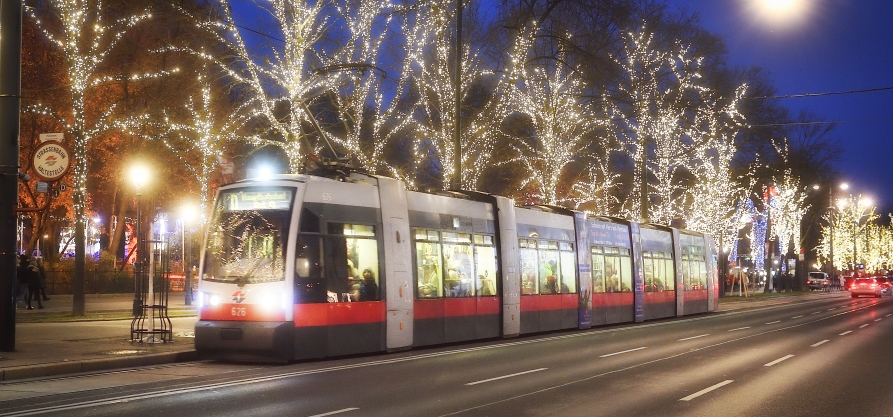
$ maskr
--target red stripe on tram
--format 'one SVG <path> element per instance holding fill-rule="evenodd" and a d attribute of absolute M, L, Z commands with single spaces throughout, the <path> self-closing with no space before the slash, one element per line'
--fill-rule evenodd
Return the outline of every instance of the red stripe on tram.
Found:
<path fill-rule="evenodd" d="M 295 327 L 310 327 L 335 325 L 359 324 L 384 322 L 386 318 L 385 303 L 381 300 L 371 302 L 314 303 L 308 304 L 298 304 L 294 306 L 294 319 Z"/>

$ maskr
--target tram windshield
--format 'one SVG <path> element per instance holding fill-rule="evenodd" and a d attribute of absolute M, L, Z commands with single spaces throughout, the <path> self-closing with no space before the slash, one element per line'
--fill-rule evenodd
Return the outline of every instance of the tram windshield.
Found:
<path fill-rule="evenodd" d="M 293 201 L 293 192 L 291 188 L 280 187 L 276 188 L 230 190 L 222 191 L 217 200 L 209 229 L 202 279 L 209 281 L 244 284 L 283 281 L 285 277 L 285 262 L 284 251 L 287 241 Z"/>

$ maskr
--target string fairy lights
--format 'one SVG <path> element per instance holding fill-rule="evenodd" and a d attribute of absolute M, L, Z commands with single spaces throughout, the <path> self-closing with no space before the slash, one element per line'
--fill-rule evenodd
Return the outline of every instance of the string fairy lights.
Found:
<path fill-rule="evenodd" d="M 510 161 L 524 165 L 526 175 L 521 182 L 522 188 L 530 186 L 541 203 L 554 205 L 559 203 L 559 181 L 564 170 L 576 157 L 581 148 L 588 144 L 589 134 L 597 128 L 607 126 L 607 121 L 596 116 L 590 104 L 581 100 L 583 85 L 578 70 L 568 64 L 566 51 L 558 50 L 556 59 L 536 62 L 536 37 L 539 26 L 536 22 L 531 22 L 522 29 L 516 39 L 510 55 L 511 64 L 500 84 L 499 94 L 508 98 L 500 103 L 499 114 L 503 119 L 517 113 L 522 114 L 529 121 L 533 134 L 531 138 L 519 139 L 511 142 L 519 155 Z M 576 189 L 585 192 L 598 193 L 598 187 L 582 185 Z M 599 171 L 591 171 L 592 176 Z"/>
<path fill-rule="evenodd" d="M 107 10 L 101 0 L 54 0 L 47 2 L 54 21 L 43 22 L 41 15 L 41 9 L 26 4 L 25 10 L 34 21 L 39 29 L 61 51 L 67 69 L 69 102 L 70 109 L 53 109 L 41 104 L 30 106 L 25 110 L 52 116 L 63 123 L 66 131 L 73 140 L 73 201 L 77 239 L 75 244 L 83 247 L 85 229 L 87 221 L 86 206 L 88 202 L 87 185 L 87 145 L 91 139 L 102 133 L 113 129 L 116 123 L 113 119 L 115 104 L 110 104 L 98 115 L 87 111 L 87 101 L 91 88 L 104 84 L 125 80 L 136 81 L 153 79 L 177 72 L 176 68 L 155 73 L 104 75 L 99 70 L 130 29 L 151 18 L 153 14 L 147 11 L 107 22 Z"/>

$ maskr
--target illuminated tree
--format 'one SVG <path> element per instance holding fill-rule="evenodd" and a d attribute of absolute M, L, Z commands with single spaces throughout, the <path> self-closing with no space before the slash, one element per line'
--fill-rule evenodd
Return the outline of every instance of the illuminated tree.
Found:
<path fill-rule="evenodd" d="M 621 70 L 621 81 L 608 101 L 617 138 L 622 150 L 633 162 L 633 182 L 638 188 L 624 204 L 624 209 L 629 217 L 668 225 L 672 220 L 682 217 L 688 208 L 685 201 L 685 191 L 689 186 L 681 177 L 687 171 L 708 176 L 695 194 L 703 201 L 709 193 L 721 192 L 724 183 L 721 177 L 727 173 L 733 138 L 743 123 L 743 117 L 737 111 L 737 103 L 744 91 L 743 86 L 727 104 L 718 93 L 703 85 L 700 72 L 703 58 L 692 56 L 690 47 L 677 42 L 670 48 L 662 48 L 655 44 L 653 34 L 643 28 L 636 33 L 625 33 L 623 53 L 615 59 Z M 700 220 L 702 226 L 706 220 Z"/>
<path fill-rule="evenodd" d="M 484 170 L 490 165 L 493 154 L 495 126 L 493 110 L 494 102 L 490 100 L 472 105 L 473 94 L 480 90 L 480 83 L 493 72 L 483 68 L 483 55 L 481 51 L 473 48 L 464 35 L 462 46 L 462 70 L 460 79 L 461 103 L 461 114 L 457 116 L 455 106 L 457 93 L 454 87 L 455 72 L 455 34 L 453 30 L 456 14 L 455 3 L 436 0 L 425 0 L 417 3 L 413 9 L 417 11 L 406 19 L 403 31 L 407 39 L 407 60 L 410 64 L 412 85 L 418 96 L 415 106 L 414 119 L 417 123 L 415 130 L 414 160 L 421 161 L 433 158 L 443 178 L 443 188 L 449 188 L 449 179 L 455 175 L 455 153 L 454 138 L 456 117 L 462 117 L 460 137 L 461 148 L 462 189 L 476 190 Z"/>
<path fill-rule="evenodd" d="M 695 140 L 694 153 L 687 164 L 696 181 L 688 190 L 690 206 L 683 213 L 687 228 L 709 234 L 721 249 L 730 246 L 737 238 L 740 222 L 741 200 L 746 197 L 746 190 L 738 185 L 732 173 L 731 164 L 738 150 L 735 144 L 735 137 L 739 128 L 743 125 L 743 116 L 735 109 L 745 89 L 743 85 L 736 93 L 736 98 L 722 108 L 716 108 L 717 100 L 705 103 L 708 107 L 698 114 L 703 117 L 703 128 L 699 122 L 685 134 Z"/>
<path fill-rule="evenodd" d="M 565 50 L 558 50 L 554 57 L 546 59 L 539 55 L 536 43 L 537 24 L 533 22 L 521 30 L 510 53 L 510 64 L 496 94 L 508 97 L 500 104 L 499 111 L 502 118 L 519 117 L 530 125 L 531 137 L 515 138 L 512 143 L 519 155 L 511 161 L 523 164 L 525 175 L 522 181 L 522 187 L 531 187 L 543 204 L 558 204 L 563 198 L 559 197 L 559 182 L 565 170 L 584 148 L 591 145 L 592 133 L 598 126 L 606 126 L 606 122 L 596 116 L 591 104 L 582 100 L 582 83 L 577 69 L 569 66 Z M 593 188 L 584 186 L 584 190 Z"/>
<path fill-rule="evenodd" d="M 804 216 L 809 209 L 809 205 L 805 203 L 807 195 L 806 187 L 800 185 L 800 180 L 791 175 L 791 171 L 787 170 L 781 180 L 776 183 L 776 194 L 770 200 L 772 219 L 772 232 L 778 239 L 779 249 L 782 255 L 787 254 L 791 243 L 799 246 L 801 234 L 801 224 Z"/>
<path fill-rule="evenodd" d="M 835 269 L 846 270 L 863 260 L 869 260 L 870 254 L 867 250 L 869 240 L 865 239 L 866 231 L 871 230 L 871 224 L 880 216 L 875 213 L 875 208 L 870 201 L 859 196 L 838 200 L 836 210 L 832 210 L 824 216 L 826 223 L 822 228 L 822 236 L 821 243 L 816 249 L 820 255 L 831 262 Z M 834 259 L 830 259 L 830 242 L 832 232 L 834 244 Z"/>
<path fill-rule="evenodd" d="M 587 181 L 579 181 L 573 184 L 571 198 L 574 204 L 574 208 L 578 210 L 583 210 L 598 215 L 603 215 L 608 216 L 615 215 L 615 205 L 619 202 L 613 192 L 619 175 L 612 170 L 605 159 L 598 159 L 590 165 L 587 170 L 589 177 Z"/>
<path fill-rule="evenodd" d="M 383 173 L 405 181 L 411 187 L 415 186 L 411 168 L 388 163 L 388 152 L 402 139 L 402 135 L 414 128 L 411 116 L 411 107 L 404 102 L 411 88 L 410 76 L 412 63 L 410 59 L 398 60 L 397 79 L 393 85 L 388 84 L 387 70 L 377 65 L 384 60 L 382 50 L 387 38 L 387 30 L 392 24 L 392 14 L 385 14 L 377 21 L 375 15 L 390 5 L 386 3 L 360 2 L 360 6 L 354 11 L 345 10 L 350 39 L 347 43 L 356 46 L 349 59 L 360 64 L 355 71 L 345 71 L 342 85 L 336 93 L 329 95 L 338 122 L 331 125 L 331 140 L 345 150 L 360 167 L 371 172 Z M 403 33 L 412 33 L 412 19 L 405 17 L 403 21 Z"/>
<path fill-rule="evenodd" d="M 188 115 L 186 122 L 177 122 L 166 114 L 160 128 L 164 131 L 160 139 L 189 172 L 199 185 L 199 203 L 200 223 L 206 221 L 208 217 L 212 198 L 211 180 L 225 145 L 242 139 L 239 133 L 247 122 L 247 113 L 243 105 L 237 106 L 221 118 L 216 112 L 212 102 L 212 83 L 206 75 L 207 66 L 198 73 L 197 79 L 201 96 L 197 99 L 190 97 L 185 109 Z M 132 120 L 128 125 L 132 127 Z M 140 134 L 134 130 L 133 134 Z"/>
<path fill-rule="evenodd" d="M 64 127 L 65 133 L 73 138 L 73 201 L 75 221 L 75 273 L 72 289 L 74 294 L 73 315 L 84 315 L 85 231 L 87 219 L 87 148 L 90 140 L 112 129 L 116 105 L 102 99 L 109 89 L 116 89 L 121 82 L 133 83 L 143 80 L 156 78 L 176 71 L 177 69 L 129 75 L 108 72 L 104 65 L 130 29 L 152 17 L 148 10 L 120 18 L 109 18 L 109 12 L 101 0 L 54 0 L 46 2 L 48 9 L 43 9 L 27 4 L 26 10 L 47 38 L 58 47 L 64 58 L 68 80 L 64 89 L 70 100 L 68 108 L 53 108 L 40 104 L 30 106 L 26 111 L 48 115 L 56 118 Z M 92 107 L 87 105 L 90 97 L 94 98 Z"/>
<path fill-rule="evenodd" d="M 206 53 L 192 50 L 190 51 L 215 64 L 232 82 L 232 87 L 242 93 L 241 99 L 250 110 L 249 119 L 265 127 L 267 131 L 250 137 L 253 144 L 279 146 L 287 153 L 292 172 L 300 171 L 305 155 L 321 153 L 329 136 L 318 113 L 331 106 L 330 94 L 336 97 L 343 96 L 345 86 L 349 86 L 351 73 L 375 70 L 374 56 L 389 20 L 383 11 L 393 6 L 387 1 L 346 2 L 335 4 L 323 1 L 313 3 L 297 0 L 273 0 L 257 7 L 272 19 L 267 28 L 279 32 L 274 37 L 278 43 L 259 50 L 245 41 L 226 1 L 219 0 L 220 19 L 207 20 L 199 16 L 192 16 L 199 26 L 211 32 L 225 52 Z M 358 94 L 356 101 L 363 103 L 371 89 L 354 89 L 345 94 Z M 343 139 L 343 144 L 350 145 L 352 139 Z M 350 128 L 360 130 L 360 123 Z"/>

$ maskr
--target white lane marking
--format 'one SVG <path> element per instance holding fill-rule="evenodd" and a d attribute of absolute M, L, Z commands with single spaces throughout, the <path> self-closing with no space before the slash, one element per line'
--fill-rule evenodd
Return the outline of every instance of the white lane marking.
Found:
<path fill-rule="evenodd" d="M 821 313 L 821 311 L 817 311 L 810 314 L 814 314 L 812 315 L 817 314 Z"/>
<path fill-rule="evenodd" d="M 359 410 L 359 408 L 346 408 L 344 409 L 338 410 L 330 412 L 308 416 L 311 417 L 322 417 L 334 415 L 346 412 L 352 411 Z"/>
<path fill-rule="evenodd" d="M 747 335 L 701 347 L 697 347 L 664 357 L 638 363 L 619 369 L 615 369 L 533 391 L 505 397 L 492 401 L 467 408 L 444 414 L 440 417 L 454 416 L 462 414 L 467 414 L 472 411 L 505 403 L 519 399 L 554 391 L 561 388 L 607 376 L 617 374 L 649 365 L 689 355 L 693 353 L 723 346 L 740 341 L 809 325 L 818 322 L 827 320 L 866 309 L 868 307 L 861 307 L 852 310 L 840 312 L 824 317 L 803 323 L 789 325 L 785 327 L 762 331 L 755 334 Z M 495 346 L 487 346 L 440 353 L 437 356 L 449 355 L 473 351 L 489 349 L 495 349 L 529 343 L 535 343 L 544 339 L 537 339 L 533 341 L 513 342 L 509 344 L 502 344 Z M 550 338 L 554 340 L 584 335 L 601 334 L 616 331 L 616 329 L 607 329 L 602 331 L 578 333 Z M 632 327 L 638 329 L 661 325 L 661 323 L 654 323 L 647 325 Z M 702 320 L 701 318 L 695 318 L 680 321 L 675 323 Z M 743 312 L 731 311 L 724 315 L 737 315 Z M 748 311 L 759 311 L 768 310 L 775 307 L 768 307 Z M 417 360 L 416 356 L 400 360 L 400 362 L 408 360 Z M 379 363 L 372 363 L 361 366 L 369 366 L 380 365 Z"/>
<path fill-rule="evenodd" d="M 826 340 L 821 341 L 816 343 L 810 346 L 812 347 L 816 347 L 828 342 L 830 341 L 826 339 Z"/>
<path fill-rule="evenodd" d="M 722 382 L 682 398 L 678 401 L 689 401 L 702 395 L 710 392 L 717 389 L 734 382 L 733 380 L 726 380 Z"/>
<path fill-rule="evenodd" d="M 804 316 L 802 315 L 797 315 L 799 316 L 792 317 L 792 319 L 800 318 Z"/>
<path fill-rule="evenodd" d="M 631 352 L 641 350 L 646 348 L 648 347 L 638 347 L 640 348 L 636 348 L 618 352 L 598 356 L 602 358 L 617 355 Z"/>
<path fill-rule="evenodd" d="M 873 321 L 878 322 L 882 320 L 884 318 L 878 318 Z"/>
<path fill-rule="evenodd" d="M 731 332 L 740 330 L 749 329 L 750 327 L 751 326 L 747 326 L 745 327 L 744 327 L 728 330 L 728 332 Z"/>
<path fill-rule="evenodd" d="M 893 315 L 893 313 L 889 314 L 886 314 L 885 317 L 891 317 L 889 316 Z"/>
<path fill-rule="evenodd" d="M 763 365 L 766 367 L 770 367 L 781 362 L 791 358 L 795 356 L 791 354 L 790 354 L 776 360 Z"/>
<path fill-rule="evenodd" d="M 852 331 L 848 331 L 844 332 L 838 335 L 842 336 L 845 335 L 852 333 Z"/>
<path fill-rule="evenodd" d="M 779 323 L 782 321 L 778 320 L 776 321 L 774 321 L 766 323 L 764 324 L 769 325 Z"/>
<path fill-rule="evenodd" d="M 474 352 L 506 348 L 566 339 L 663 326 L 670 324 L 683 323 L 709 320 L 715 316 L 705 316 L 670 322 L 660 322 L 627 327 L 587 331 L 571 334 L 467 348 L 431 353 L 424 353 L 360 363 L 288 372 L 280 372 L 262 377 L 254 377 L 227 382 L 198 385 L 187 383 L 173 383 L 170 387 L 149 393 L 123 395 L 102 400 L 89 400 L 63 405 L 42 407 L 19 411 L 5 415 L 8 417 L 27 416 L 52 412 L 73 410 L 147 399 L 178 395 L 186 393 L 208 391 L 216 389 L 282 380 L 302 376 L 402 363 Z M 444 416 L 455 415 L 477 409 L 549 391 L 602 377 L 619 373 L 698 352 L 765 335 L 805 326 L 817 322 L 869 308 L 860 307 L 804 323 L 773 329 L 720 342 L 621 368 L 612 370 L 554 386 L 493 401 L 469 408 L 445 414 Z M 747 310 L 725 312 L 722 317 L 774 309 L 778 307 L 771 306 Z"/>
<path fill-rule="evenodd" d="M 826 311 L 832 311 L 836 309 L 837 308 L 830 308 Z"/>
<path fill-rule="evenodd" d="M 699 338 L 704 337 L 710 335 L 708 334 L 704 334 L 696 336 L 680 339 L 676 340 L 678 341 L 684 341 Z"/>
<path fill-rule="evenodd" d="M 541 371 L 549 369 L 547 368 L 539 368 L 537 369 L 531 370 L 502 376 L 473 382 L 464 384 L 467 386 L 471 386 L 475 385 L 494 381 L 523 375 Z"/>
<path fill-rule="evenodd" d="M 871 324 L 866 324 L 868 323 L 864 324 L 858 327 L 861 328 L 859 329 L 867 327 Z"/>

